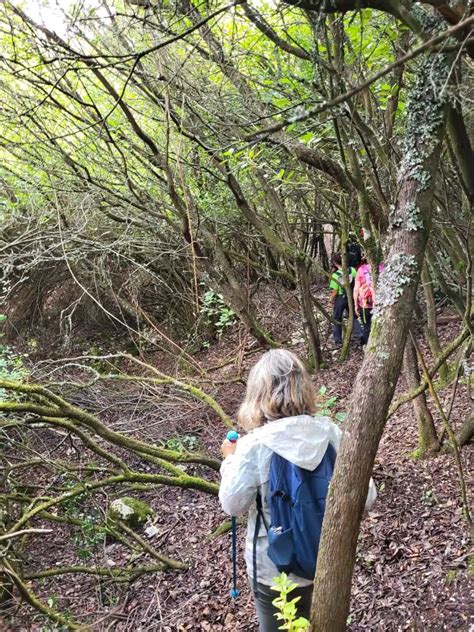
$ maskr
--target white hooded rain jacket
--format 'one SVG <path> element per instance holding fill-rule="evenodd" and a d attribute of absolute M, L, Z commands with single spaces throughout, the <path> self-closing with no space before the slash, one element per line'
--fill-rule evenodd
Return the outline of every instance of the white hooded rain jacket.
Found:
<path fill-rule="evenodd" d="M 222 478 L 219 493 L 219 497 L 223 510 L 231 516 L 239 516 L 249 511 L 245 553 L 248 575 L 253 579 L 253 542 L 257 512 L 256 507 L 256 496 L 259 488 L 261 494 L 265 519 L 270 525 L 270 512 L 267 502 L 268 482 L 271 458 L 274 452 L 296 465 L 308 470 L 314 470 L 320 463 L 327 449 L 328 443 L 332 444 L 337 452 L 342 432 L 328 417 L 313 417 L 306 414 L 270 422 L 261 427 L 255 429 L 238 441 L 235 453 L 224 460 L 220 470 Z M 268 544 L 265 526 L 261 525 L 257 545 L 257 582 L 266 585 L 273 585 L 273 578 L 280 573 L 267 555 Z M 375 486 L 371 478 L 366 503 L 366 510 L 371 507 L 376 497 Z M 310 580 L 290 575 L 291 579 L 301 586 L 312 584 Z"/>

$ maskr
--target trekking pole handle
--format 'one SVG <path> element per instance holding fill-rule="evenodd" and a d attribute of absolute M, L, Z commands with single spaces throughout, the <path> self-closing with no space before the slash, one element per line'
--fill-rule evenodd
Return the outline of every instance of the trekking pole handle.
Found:
<path fill-rule="evenodd" d="M 239 437 L 238 433 L 234 430 L 232 430 L 228 432 L 226 436 L 226 439 L 232 443 L 236 443 Z"/>

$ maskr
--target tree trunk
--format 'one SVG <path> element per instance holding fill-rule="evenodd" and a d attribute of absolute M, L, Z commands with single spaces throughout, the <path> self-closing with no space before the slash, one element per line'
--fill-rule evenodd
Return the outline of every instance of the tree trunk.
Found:
<path fill-rule="evenodd" d="M 313 245 L 314 253 L 313 258 L 317 259 L 318 255 L 320 264 L 325 271 L 329 272 L 330 268 L 330 264 L 325 242 L 324 240 L 323 225 L 319 223 L 314 222 L 314 226 Z"/>
<path fill-rule="evenodd" d="M 433 274 L 436 278 L 442 292 L 451 302 L 459 314 L 461 318 L 463 318 L 466 310 L 466 306 L 464 301 L 462 295 L 453 290 L 447 282 L 443 274 L 440 264 L 436 257 L 436 253 L 431 243 L 427 250 L 427 259 L 430 265 Z"/>
<path fill-rule="evenodd" d="M 404 348 L 410 325 L 417 287 L 430 228 L 433 184 L 438 165 L 441 141 L 445 127 L 445 106 L 442 87 L 448 72 L 448 61 L 445 55 L 433 54 L 420 63 L 409 106 L 404 156 L 400 169 L 398 195 L 390 229 L 390 246 L 385 268 L 380 278 L 371 335 L 364 359 L 353 389 L 348 409 L 347 429 L 342 440 L 328 496 L 314 587 L 310 628 L 312 632 L 340 632 L 345 630 L 350 601 L 350 591 L 359 529 L 373 464 L 401 367 Z"/>
<path fill-rule="evenodd" d="M 346 220 L 343 214 L 341 212 L 341 243 L 342 265 L 343 272 L 342 279 L 345 293 L 347 297 L 348 307 L 348 313 L 347 326 L 344 333 L 343 343 L 339 357 L 339 361 L 342 362 L 348 357 L 350 343 L 354 326 L 355 313 L 352 290 L 347 272 L 349 269 L 347 253 L 348 230 L 347 229 Z"/>
<path fill-rule="evenodd" d="M 427 404 L 425 391 L 412 400 L 413 409 L 418 423 L 419 440 L 418 441 L 418 452 L 420 456 L 426 452 L 437 448 L 438 440 L 436 429 L 433 418 Z M 413 343 L 408 337 L 405 349 L 403 363 L 403 369 L 409 390 L 417 389 L 421 381 L 416 353 Z"/>
<path fill-rule="evenodd" d="M 245 288 L 240 284 L 235 275 L 219 240 L 216 235 L 214 244 L 216 260 L 219 264 L 222 271 L 222 275 L 220 279 L 211 268 L 207 264 L 207 270 L 211 277 L 215 279 L 226 301 L 235 312 L 245 326 L 263 348 L 275 347 L 279 344 L 274 341 L 270 334 L 258 320 L 255 314 L 255 308 L 247 293 Z"/>
<path fill-rule="evenodd" d="M 426 315 L 427 321 L 426 332 L 428 341 L 432 355 L 436 358 L 441 354 L 441 347 L 439 339 L 437 327 L 436 310 L 432 281 L 428 266 L 425 264 L 422 271 L 422 283 L 426 305 Z M 440 368 L 440 376 L 444 381 L 448 375 L 448 367 L 445 362 Z"/>
<path fill-rule="evenodd" d="M 470 204 L 474 204 L 474 153 L 472 148 L 468 131 L 467 131 L 460 105 L 450 106 L 448 118 L 448 129 L 451 141 L 452 148 L 457 161 L 460 172 L 460 180 Z"/>
<path fill-rule="evenodd" d="M 296 261 L 298 277 L 298 283 L 300 291 L 300 305 L 304 330 L 308 345 L 308 362 L 310 370 L 316 371 L 321 367 L 322 359 L 318 323 L 314 315 L 312 301 L 307 265 L 305 259 Z"/>
<path fill-rule="evenodd" d="M 471 411 L 470 413 L 463 423 L 459 431 L 457 438 L 457 442 L 460 447 L 467 445 L 473 441 L 474 435 L 474 411 Z"/>

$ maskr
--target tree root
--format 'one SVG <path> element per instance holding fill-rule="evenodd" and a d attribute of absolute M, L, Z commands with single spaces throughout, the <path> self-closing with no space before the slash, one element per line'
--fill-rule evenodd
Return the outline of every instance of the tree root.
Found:
<path fill-rule="evenodd" d="M 24 600 L 37 610 L 45 615 L 53 621 L 65 627 L 70 630 L 85 632 L 90 629 L 86 626 L 80 625 L 69 619 L 70 618 L 63 615 L 41 601 L 33 591 L 31 591 L 5 558 L 2 563 L 4 567 L 6 574 L 11 578 Z"/>
<path fill-rule="evenodd" d="M 132 582 L 140 576 L 144 574 L 162 572 L 166 570 L 168 567 L 165 563 L 156 565 L 131 567 L 123 567 L 119 568 L 113 567 L 100 567 L 72 566 L 56 567 L 42 571 L 27 573 L 23 574 L 23 579 L 28 581 L 30 580 L 47 578 L 67 574 L 87 574 L 106 577 L 112 579 L 116 582 Z"/>

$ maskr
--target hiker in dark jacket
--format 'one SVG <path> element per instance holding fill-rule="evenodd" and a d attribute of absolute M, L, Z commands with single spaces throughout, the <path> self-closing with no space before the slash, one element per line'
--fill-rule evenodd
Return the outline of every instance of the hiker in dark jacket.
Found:
<path fill-rule="evenodd" d="M 336 347 L 341 347 L 342 343 L 342 322 L 345 314 L 349 314 L 349 307 L 348 298 L 344 289 L 343 284 L 342 258 L 340 254 L 336 253 L 333 258 L 333 263 L 335 270 L 332 276 L 329 286 L 331 290 L 331 298 L 333 302 L 333 320 L 334 318 L 333 333 L 334 343 Z M 353 266 L 348 269 L 349 282 L 351 287 L 350 298 L 352 302 L 352 293 L 357 272 Z M 354 316 L 353 335 L 361 340 L 362 334 L 359 321 Z"/>
<path fill-rule="evenodd" d="M 361 265 L 362 261 L 362 252 L 361 248 L 359 244 L 356 240 L 354 233 L 349 233 L 349 239 L 347 245 L 347 258 L 348 266 L 356 269 Z"/>
<path fill-rule="evenodd" d="M 280 625 L 275 616 L 277 610 L 272 602 L 277 595 L 270 588 L 279 572 L 268 555 L 268 538 L 265 526 L 261 524 L 256 539 L 256 575 L 254 584 L 253 544 L 257 518 L 256 492 L 260 492 L 263 514 L 266 524 L 270 525 L 270 514 L 268 501 L 269 475 L 272 457 L 274 452 L 305 470 L 314 470 L 324 457 L 330 443 L 337 452 L 342 432 L 328 417 L 314 416 L 315 411 L 314 388 L 303 364 L 293 353 L 280 349 L 266 352 L 251 370 L 248 378 L 245 398 L 238 415 L 240 425 L 249 433 L 235 443 L 225 440 L 221 448 L 224 458 L 221 468 L 221 481 L 219 496 L 222 507 L 227 514 L 235 517 L 249 512 L 245 550 L 246 565 L 258 615 L 260 632 L 276 632 Z M 309 619 L 312 591 L 312 581 L 290 573 L 289 578 L 299 586 L 291 594 L 291 598 L 302 597 L 297 605 L 298 615 Z M 365 508 L 370 508 L 376 497 L 375 485 L 371 479 Z"/>

